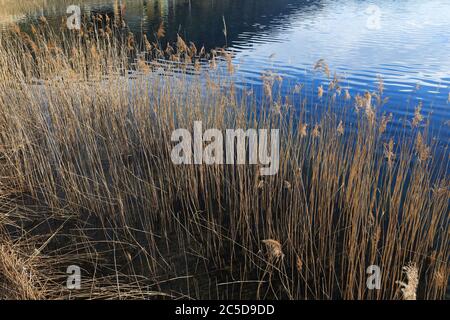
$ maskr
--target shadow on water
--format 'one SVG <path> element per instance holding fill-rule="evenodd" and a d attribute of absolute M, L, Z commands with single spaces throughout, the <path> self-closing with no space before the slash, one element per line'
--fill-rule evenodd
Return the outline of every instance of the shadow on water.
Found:
<path fill-rule="evenodd" d="M 243 1 L 235 0 L 159 0 L 155 1 L 147 0 L 130 1 L 114 0 L 107 1 L 95 0 L 81 1 L 80 5 L 83 15 L 99 14 L 117 17 L 126 21 L 132 32 L 139 34 L 143 31 L 150 39 L 163 21 L 166 31 L 165 41 L 171 42 L 176 40 L 177 34 L 199 46 L 203 45 L 209 49 L 218 47 L 231 46 L 240 42 L 242 34 L 252 35 L 276 29 L 283 29 L 283 24 L 288 23 L 290 17 L 300 11 L 312 17 L 323 9 L 322 1 L 294 0 L 247 0 Z M 51 5 L 33 7 L 31 11 L 23 10 L 27 13 L 15 15 L 19 24 L 25 25 L 43 15 L 49 18 L 50 22 L 57 26 L 66 15 L 67 4 L 63 1 L 59 2 L 50 1 Z M 224 31 L 224 18 L 226 26 L 227 33 L 225 38 Z"/>

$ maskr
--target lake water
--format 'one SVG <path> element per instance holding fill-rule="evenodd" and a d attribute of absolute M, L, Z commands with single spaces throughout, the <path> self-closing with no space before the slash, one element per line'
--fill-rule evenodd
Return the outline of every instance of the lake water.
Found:
<path fill-rule="evenodd" d="M 165 24 L 167 41 L 175 41 L 177 33 L 187 40 L 209 48 L 226 46 L 235 53 L 240 81 L 258 87 L 261 83 L 261 73 L 271 69 L 287 79 L 315 87 L 323 81 L 312 69 L 315 62 L 323 57 L 331 69 L 343 77 L 342 84 L 352 95 L 369 90 L 376 90 L 378 74 L 384 79 L 385 93 L 390 99 L 381 111 L 392 112 L 399 126 L 401 118 L 412 118 L 415 106 L 422 100 L 424 113 L 428 116 L 439 142 L 447 146 L 450 135 L 450 0 L 407 0 L 401 1 L 381 0 L 377 1 L 347 0 L 338 1 L 326 0 L 150 0 L 123 1 L 107 0 L 81 0 L 65 1 L 47 0 L 43 6 L 37 5 L 24 9 L 10 0 L 0 0 L 0 5 L 6 1 L 0 10 L 0 26 L 6 28 L 8 24 L 14 22 L 25 25 L 43 15 L 55 23 L 60 23 L 68 5 L 78 3 L 84 14 L 97 13 L 121 14 L 135 34 L 145 31 L 151 39 L 162 20 Z M 223 35 L 224 18 L 227 26 L 227 38 Z"/>

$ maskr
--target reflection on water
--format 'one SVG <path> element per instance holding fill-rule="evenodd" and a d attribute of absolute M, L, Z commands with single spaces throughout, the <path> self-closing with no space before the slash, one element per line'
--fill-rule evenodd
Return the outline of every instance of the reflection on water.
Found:
<path fill-rule="evenodd" d="M 425 1 L 421 0 L 408 0 L 397 2 L 387 0 L 369 1 L 345 0 L 341 1 L 321 0 L 140 0 L 133 1 L 83 0 L 74 1 L 40 0 L 28 2 L 1 0 L 0 24 L 4 26 L 14 21 L 24 25 L 43 14 L 54 23 L 60 23 L 67 6 L 78 2 L 84 13 L 107 13 L 111 15 L 122 15 L 134 33 L 144 32 L 151 38 L 160 23 L 164 22 L 167 41 L 175 41 L 177 33 L 198 46 L 204 45 L 208 48 L 227 46 L 235 52 L 239 67 L 239 75 L 243 82 L 258 86 L 262 71 L 269 69 L 274 70 L 293 82 L 300 82 L 316 86 L 320 84 L 321 78 L 312 72 L 311 67 L 315 61 L 323 57 L 343 78 L 343 85 L 353 93 L 376 89 L 376 75 L 382 75 L 385 85 L 385 95 L 391 97 L 384 111 L 393 112 L 395 116 L 411 116 L 416 105 L 421 100 L 442 140 L 447 141 L 450 133 L 449 126 L 443 124 L 449 120 L 450 62 L 450 0 Z M 376 5 L 377 11 L 368 11 L 369 5 Z M 375 18 L 379 24 L 376 29 L 371 26 Z M 225 38 L 223 17 L 226 23 L 227 35 Z"/>

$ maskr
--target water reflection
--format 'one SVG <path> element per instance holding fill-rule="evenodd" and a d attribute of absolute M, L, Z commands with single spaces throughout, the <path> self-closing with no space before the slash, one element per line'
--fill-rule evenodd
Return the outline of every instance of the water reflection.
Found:
<path fill-rule="evenodd" d="M 83 0 L 70 2 L 71 5 L 78 2 L 84 14 L 98 13 L 107 14 L 111 16 L 123 16 L 131 29 L 136 32 L 143 31 L 150 35 L 154 33 L 162 20 L 167 28 L 167 41 L 174 40 L 178 34 L 198 45 L 204 45 L 208 48 L 221 47 L 227 44 L 231 46 L 241 43 L 243 34 L 256 34 L 262 32 L 268 32 L 273 28 L 286 28 L 282 20 L 287 20 L 290 15 L 302 10 L 305 14 L 312 15 L 323 7 L 322 1 L 294 0 L 201 0 L 138 0 L 134 1 L 118 0 Z M 0 0 L 6 10 L 0 17 L 0 22 L 3 26 L 9 22 L 26 23 L 43 15 L 55 23 L 59 23 L 69 3 L 68 1 L 48 0 L 49 1 L 39 0 L 18 4 L 10 0 Z M 226 39 L 223 32 L 223 18 L 225 18 L 227 29 Z"/>

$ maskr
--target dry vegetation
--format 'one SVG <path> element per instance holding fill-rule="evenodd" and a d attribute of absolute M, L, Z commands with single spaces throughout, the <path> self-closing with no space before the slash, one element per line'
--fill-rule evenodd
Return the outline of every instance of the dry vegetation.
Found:
<path fill-rule="evenodd" d="M 416 297 L 420 299 L 441 299 L 445 297 L 449 272 L 449 210 L 448 149 L 437 151 L 428 134 L 419 106 L 412 123 L 394 138 L 386 134 L 392 117 L 377 112 L 384 101 L 382 80 L 378 91 L 351 97 L 331 75 L 324 61 L 319 61 L 315 68 L 331 77 L 326 91 L 322 86 L 313 93 L 296 84 L 287 97 L 278 95 L 283 78 L 269 72 L 263 75 L 263 94 L 237 90 L 230 74 L 234 70 L 231 55 L 217 50 L 208 55 L 179 38 L 176 45 L 163 48 L 157 38 L 164 33 L 162 27 L 156 32 L 154 41 L 139 41 L 104 17 L 97 17 L 95 24 L 86 25 L 81 32 L 49 29 L 44 19 L 28 35 L 14 26 L 0 37 L 0 297 L 14 299 L 103 298 L 162 298 L 396 299 Z M 207 166 L 174 166 L 170 158 L 172 131 L 177 128 L 191 128 L 198 119 L 208 128 L 276 128 L 281 130 L 280 170 L 276 176 L 258 177 L 258 166 Z M 82 289 L 69 291 L 65 286 L 67 265 L 82 266 Z M 366 268 L 374 263 L 382 268 L 381 290 L 367 290 L 366 285 Z M 325 113 L 305 113 L 305 105 L 315 105 Z M 403 279 L 403 265 L 408 273 L 408 283 L 396 282 Z M 352 128 L 348 124 L 349 113 L 356 117 Z"/>

